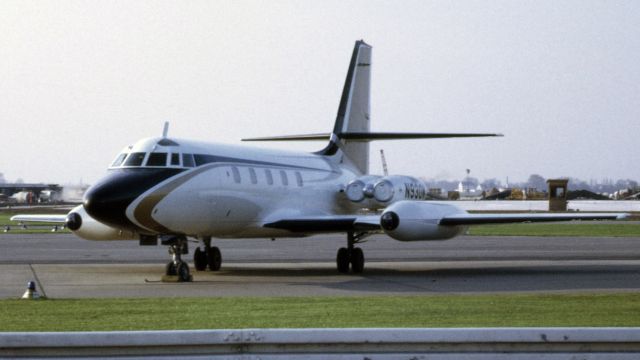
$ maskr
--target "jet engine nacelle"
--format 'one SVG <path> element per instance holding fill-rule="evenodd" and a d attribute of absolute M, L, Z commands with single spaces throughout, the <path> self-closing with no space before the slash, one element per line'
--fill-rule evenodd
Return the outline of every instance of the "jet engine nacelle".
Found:
<path fill-rule="evenodd" d="M 86 213 L 85 208 L 81 205 L 71 210 L 68 214 L 64 225 L 76 235 L 87 240 L 132 240 L 137 239 L 136 233 L 120 230 L 106 225 L 94 219 Z"/>
<path fill-rule="evenodd" d="M 363 207 L 372 209 L 383 208 L 398 201 L 405 200 L 423 200 L 427 199 L 427 192 L 426 187 L 423 182 L 416 178 L 408 176 L 398 176 L 400 175 L 382 177 L 373 175 L 367 175 L 351 181 L 345 188 L 345 193 L 348 199 L 356 203 L 361 203 Z"/>
<path fill-rule="evenodd" d="M 440 220 L 445 216 L 456 214 L 465 213 L 465 211 L 453 205 L 432 202 L 416 201 L 399 201 L 389 206 L 382 214 L 380 220 L 380 224 L 386 234 L 395 239 L 401 241 L 410 241 L 443 240 L 452 238 L 464 232 L 467 227 L 461 226 L 455 226 L 439 225 Z"/>

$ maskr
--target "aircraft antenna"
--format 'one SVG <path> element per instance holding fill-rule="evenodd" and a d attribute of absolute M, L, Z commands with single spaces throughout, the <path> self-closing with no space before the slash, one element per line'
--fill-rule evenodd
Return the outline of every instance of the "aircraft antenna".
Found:
<path fill-rule="evenodd" d="M 388 172 L 387 163 L 385 158 L 384 151 L 383 149 L 380 149 L 381 160 L 382 164 L 383 172 L 384 176 L 388 176 Z"/>
<path fill-rule="evenodd" d="M 164 124 L 163 132 L 162 137 L 165 138 L 166 138 L 168 133 L 169 123 L 167 120 Z"/>

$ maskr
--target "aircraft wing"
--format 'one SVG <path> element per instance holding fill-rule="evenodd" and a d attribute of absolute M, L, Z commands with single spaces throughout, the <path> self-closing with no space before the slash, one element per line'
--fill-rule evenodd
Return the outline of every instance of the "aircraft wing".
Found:
<path fill-rule="evenodd" d="M 439 219 L 423 219 L 427 222 L 446 226 L 467 225 L 497 224 L 504 223 L 547 222 L 553 222 L 579 220 L 617 220 L 625 218 L 629 214 L 613 213 L 540 213 L 532 214 L 528 213 L 516 214 L 476 214 L 461 213 L 445 216 Z M 294 232 L 303 232 L 307 233 L 318 232 L 377 231 L 382 231 L 380 220 L 381 215 L 366 215 L 362 216 L 352 215 L 339 215 L 335 216 L 306 216 L 295 218 L 288 218 L 266 223 L 264 227 L 288 230 Z"/>
<path fill-rule="evenodd" d="M 313 216 L 284 219 L 279 220 L 265 224 L 264 227 L 288 230 L 294 232 L 334 232 L 357 231 L 380 231 L 380 215 L 374 215 L 359 216 L 355 215 L 338 215 L 336 216 Z"/>
<path fill-rule="evenodd" d="M 29 222 L 35 222 L 58 223 L 65 223 L 67 216 L 66 214 L 56 214 L 52 215 L 16 215 L 10 218 L 11 221 L 22 222 L 20 223 Z"/>
<path fill-rule="evenodd" d="M 439 225 L 470 225 L 493 224 L 507 223 L 530 222 L 553 222 L 579 220 L 617 220 L 622 219 L 628 216 L 627 214 L 615 213 L 538 213 L 534 214 L 457 214 L 445 216 L 439 221 Z"/>

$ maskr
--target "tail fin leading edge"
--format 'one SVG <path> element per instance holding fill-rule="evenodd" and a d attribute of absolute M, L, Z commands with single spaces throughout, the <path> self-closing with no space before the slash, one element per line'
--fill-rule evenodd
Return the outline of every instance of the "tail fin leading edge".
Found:
<path fill-rule="evenodd" d="M 348 133 L 370 133 L 370 84 L 372 47 L 360 39 L 355 45 L 347 74 L 337 115 L 329 146 L 321 152 L 325 155 L 339 156 L 338 152 L 331 143 L 335 143 L 349 161 L 363 174 L 367 174 L 369 169 L 369 141 L 350 141 L 340 135 Z"/>

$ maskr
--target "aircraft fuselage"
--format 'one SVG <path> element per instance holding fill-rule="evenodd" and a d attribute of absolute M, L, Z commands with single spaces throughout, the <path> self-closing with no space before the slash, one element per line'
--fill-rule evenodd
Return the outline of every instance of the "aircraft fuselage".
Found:
<path fill-rule="evenodd" d="M 139 234 L 177 234 L 199 237 L 269 237 L 292 236 L 291 232 L 263 227 L 265 223 L 282 218 L 310 215 L 331 215 L 352 213 L 356 207 L 341 194 L 345 184 L 359 175 L 354 171 L 331 162 L 320 155 L 249 148 L 229 145 L 196 143 L 184 140 L 163 141 L 163 137 L 142 140 L 123 151 L 125 160 L 110 167 L 107 175 L 87 191 L 84 201 L 84 207 L 90 216 L 107 225 Z M 139 164 L 125 161 L 135 155 L 143 159 Z"/>

